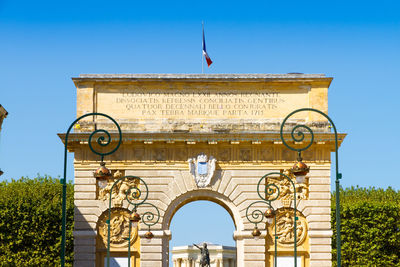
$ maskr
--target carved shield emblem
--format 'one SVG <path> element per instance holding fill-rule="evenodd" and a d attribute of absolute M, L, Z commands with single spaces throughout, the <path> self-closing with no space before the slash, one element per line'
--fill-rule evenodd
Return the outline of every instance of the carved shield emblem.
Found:
<path fill-rule="evenodd" d="M 209 185 L 215 171 L 215 164 L 217 160 L 213 157 L 211 155 L 208 159 L 207 155 L 203 154 L 199 154 L 196 158 L 191 158 L 188 160 L 189 166 L 190 171 L 193 176 L 198 187 L 203 188 Z"/>
<path fill-rule="evenodd" d="M 198 170 L 198 174 L 201 175 L 207 175 L 208 169 L 208 163 L 206 162 L 198 162 L 197 168 Z"/>

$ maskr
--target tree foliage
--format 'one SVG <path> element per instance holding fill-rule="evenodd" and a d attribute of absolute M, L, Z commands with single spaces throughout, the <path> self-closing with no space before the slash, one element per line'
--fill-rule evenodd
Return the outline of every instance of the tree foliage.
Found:
<path fill-rule="evenodd" d="M 400 191 L 396 191 L 391 188 L 385 189 L 351 187 L 344 190 L 340 189 L 341 223 L 341 236 L 342 266 L 400 266 Z M 332 199 L 332 228 L 334 232 L 332 242 L 334 267 L 336 264 L 336 201 L 334 192 Z"/>
<path fill-rule="evenodd" d="M 61 210 L 62 186 L 58 180 L 47 176 L 41 177 L 40 176 L 34 179 L 22 178 L 18 180 L 4 181 L 0 183 L 0 266 L 55 266 L 60 265 L 61 227 Z M 67 187 L 67 224 L 66 263 L 71 266 L 73 259 L 73 237 L 72 233 L 73 229 L 73 186 L 70 182 Z"/>

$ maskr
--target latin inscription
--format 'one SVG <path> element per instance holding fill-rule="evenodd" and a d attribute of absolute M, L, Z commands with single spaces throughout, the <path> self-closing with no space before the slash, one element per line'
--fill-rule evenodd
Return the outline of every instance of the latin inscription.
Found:
<path fill-rule="evenodd" d="M 278 92 L 243 93 L 213 93 L 209 92 L 201 93 L 156 93 L 134 92 L 124 92 L 115 97 L 114 103 L 127 112 L 132 112 L 145 118 L 158 117 L 172 117 L 176 118 L 191 117 L 211 118 L 224 117 L 241 117 L 245 116 L 258 117 L 264 117 L 268 111 L 276 110 L 280 104 L 285 102 Z"/>

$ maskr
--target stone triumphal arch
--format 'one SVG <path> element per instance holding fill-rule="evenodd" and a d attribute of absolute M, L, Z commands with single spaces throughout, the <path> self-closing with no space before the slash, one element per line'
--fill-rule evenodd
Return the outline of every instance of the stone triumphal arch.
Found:
<path fill-rule="evenodd" d="M 264 222 L 258 225 L 262 231 L 261 239 L 255 240 L 252 235 L 253 225 L 246 217 L 246 210 L 249 204 L 259 199 L 256 189 L 259 178 L 270 172 L 284 172 L 296 162 L 297 155 L 282 144 L 279 133 L 280 124 L 286 115 L 298 108 L 314 108 L 327 113 L 327 94 L 332 78 L 319 74 L 215 74 L 211 75 L 179 74 L 140 74 L 112 75 L 81 75 L 73 80 L 77 88 L 77 116 L 93 112 L 106 113 L 118 122 L 122 130 L 122 144 L 117 152 L 104 158 L 106 165 L 112 172 L 114 179 L 123 176 L 137 176 L 147 182 L 149 194 L 148 202 L 156 206 L 160 212 L 160 220 L 150 229 L 154 235 L 150 242 L 143 237 L 148 228 L 142 223 L 131 232 L 131 266 L 152 267 L 168 267 L 169 240 L 173 234 L 169 229 L 171 220 L 176 211 L 187 203 L 198 200 L 207 200 L 215 202 L 225 208 L 231 216 L 236 228 L 233 236 L 237 245 L 237 266 L 272 266 L 274 242 L 278 242 L 278 257 L 283 261 L 293 254 L 293 242 L 287 229 L 291 227 L 293 204 L 288 193 L 273 204 L 276 209 L 280 237 L 276 241 L 272 238 L 273 228 Z M 330 131 L 328 122 L 321 115 L 304 112 L 289 120 L 291 126 L 304 122 L 315 130 L 314 144 L 301 155 L 311 169 L 305 182 L 297 185 L 298 235 L 297 247 L 300 266 L 331 266 L 330 181 L 331 153 L 334 149 L 334 138 Z M 108 128 L 112 131 L 112 124 L 102 117 L 86 117 L 71 135 L 68 147 L 75 154 L 75 203 L 74 266 L 104 266 L 107 243 L 106 221 L 109 207 L 107 186 L 101 189 L 92 174 L 99 166 L 100 158 L 91 152 L 88 145 L 88 134 L 95 129 Z M 126 258 L 128 249 L 127 234 L 131 204 L 119 197 L 118 188 L 112 193 L 111 246 L 111 258 Z M 282 191 L 287 188 L 283 181 L 275 178 Z M 138 212 L 142 213 L 148 208 L 139 206 Z M 343 140 L 345 134 L 339 134 L 339 142 Z M 111 134 L 112 142 L 116 142 L 116 136 Z M 187 261 L 187 266 L 194 264 Z"/>

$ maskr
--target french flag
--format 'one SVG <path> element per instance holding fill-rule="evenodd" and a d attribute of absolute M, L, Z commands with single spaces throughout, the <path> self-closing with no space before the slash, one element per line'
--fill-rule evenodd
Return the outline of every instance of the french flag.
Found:
<path fill-rule="evenodd" d="M 203 36 L 202 45 L 203 49 L 201 50 L 203 50 L 203 54 L 206 60 L 208 66 L 209 68 L 212 63 L 213 63 L 206 50 L 205 37 L 204 30 L 204 26 L 203 28 Z"/>

